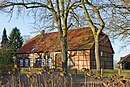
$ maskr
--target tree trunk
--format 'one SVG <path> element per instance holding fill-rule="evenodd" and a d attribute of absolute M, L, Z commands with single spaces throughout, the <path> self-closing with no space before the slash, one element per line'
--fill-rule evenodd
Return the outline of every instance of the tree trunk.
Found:
<path fill-rule="evenodd" d="M 99 49 L 99 35 L 96 35 L 94 36 L 95 40 L 95 53 L 96 65 L 96 69 L 99 70 L 100 70 L 101 64 L 100 66 L 100 62 Z"/>
<path fill-rule="evenodd" d="M 67 64 L 68 60 L 67 53 L 68 55 L 67 42 L 67 36 L 63 37 L 61 39 L 61 44 L 62 54 L 63 62 L 63 66 L 62 66 L 64 71 L 67 72 Z"/>

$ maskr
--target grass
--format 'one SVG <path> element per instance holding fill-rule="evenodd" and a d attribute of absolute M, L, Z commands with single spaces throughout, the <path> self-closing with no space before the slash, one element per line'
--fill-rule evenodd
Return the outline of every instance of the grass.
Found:
<path fill-rule="evenodd" d="M 102 76 L 105 77 L 109 78 L 110 77 L 114 75 L 117 76 L 119 76 L 118 72 L 118 68 L 117 70 L 111 70 L 105 69 L 101 72 L 103 72 Z M 121 70 L 121 76 L 124 76 L 126 78 L 130 78 L 130 70 Z M 92 70 L 93 74 L 99 76 L 101 76 L 97 74 L 97 70 Z"/>
<path fill-rule="evenodd" d="M 127 78 L 130 78 L 130 70 L 122 70 L 121 73 L 121 75 Z"/>
<path fill-rule="evenodd" d="M 118 73 L 118 69 L 116 70 L 112 70 L 104 69 L 102 72 L 102 77 L 107 77 L 108 78 L 112 76 L 112 75 L 119 76 Z M 34 73 L 39 72 L 45 70 L 42 68 L 22 68 L 21 71 L 21 73 L 25 73 L 25 74 L 29 72 Z M 68 72 L 72 75 L 81 76 L 81 77 L 85 75 L 87 73 L 84 71 L 73 69 L 69 69 Z M 124 76 L 126 78 L 130 78 L 130 70 L 121 70 L 121 76 Z M 99 71 L 98 71 L 95 69 L 89 71 L 92 72 L 93 75 L 96 76 L 100 77 L 101 76 Z M 54 72 L 54 70 L 52 70 L 50 71 Z"/>
<path fill-rule="evenodd" d="M 120 71 L 118 69 L 114 70 L 104 69 L 102 72 L 102 77 L 108 78 L 112 76 L 113 76 L 113 75 L 118 77 L 119 75 L 118 71 Z M 75 75 L 79 76 L 83 76 L 87 73 L 85 72 L 80 70 L 72 69 L 74 70 L 69 70 L 69 74 L 70 73 L 73 75 L 77 74 Z M 124 76 L 126 78 L 130 78 L 130 70 L 121 70 L 121 76 Z M 101 73 L 95 69 L 89 71 L 92 72 L 93 75 L 96 76 L 100 77 L 101 75 Z"/>
<path fill-rule="evenodd" d="M 102 70 L 102 77 L 109 77 L 113 75 L 118 75 L 118 70 L 109 70 L 106 69 Z M 101 75 L 100 71 L 98 71 L 94 69 L 92 70 L 91 70 L 93 74 L 97 76 L 101 76 Z"/>

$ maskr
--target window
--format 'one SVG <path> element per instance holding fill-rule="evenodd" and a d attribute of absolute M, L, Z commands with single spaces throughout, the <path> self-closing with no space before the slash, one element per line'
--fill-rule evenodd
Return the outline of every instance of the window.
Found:
<path fill-rule="evenodd" d="M 51 66 L 52 59 L 50 57 L 48 60 L 48 66 Z"/>
<path fill-rule="evenodd" d="M 33 59 L 30 59 L 30 66 L 33 66 Z"/>
<path fill-rule="evenodd" d="M 70 62 L 70 66 L 74 66 L 74 63 L 71 59 Z"/>
<path fill-rule="evenodd" d="M 93 61 L 93 65 L 96 66 L 96 61 Z"/>
<path fill-rule="evenodd" d="M 100 52 L 101 56 L 103 56 L 103 52 L 102 51 Z"/>
<path fill-rule="evenodd" d="M 91 68 L 94 69 L 96 68 L 96 61 L 92 61 L 91 64 Z"/>
<path fill-rule="evenodd" d="M 46 64 L 46 59 L 41 59 L 41 66 L 45 66 Z"/>
<path fill-rule="evenodd" d="M 37 59 L 37 66 L 41 66 L 41 59 Z"/>
<path fill-rule="evenodd" d="M 23 59 L 20 59 L 20 66 L 23 66 Z"/>
<path fill-rule="evenodd" d="M 28 59 L 25 59 L 25 66 L 28 66 L 29 63 Z"/>

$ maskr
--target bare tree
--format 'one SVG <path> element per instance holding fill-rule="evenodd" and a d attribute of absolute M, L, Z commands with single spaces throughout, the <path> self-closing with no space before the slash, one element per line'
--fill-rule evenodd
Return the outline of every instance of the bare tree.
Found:
<path fill-rule="evenodd" d="M 67 69 L 67 60 L 68 62 L 67 54 L 68 50 L 67 41 L 67 32 L 70 27 L 71 27 L 72 23 L 70 22 L 68 22 L 68 20 L 75 19 L 77 18 L 75 14 L 75 13 L 74 9 L 78 7 L 78 1 L 76 0 L 75 1 L 69 0 L 35 0 L 37 1 L 33 0 L 2 0 L 0 6 L 1 10 L 4 9 L 4 11 L 8 12 L 12 14 L 14 13 L 14 10 L 18 10 L 17 11 L 20 16 L 21 11 L 28 11 L 27 13 L 28 15 L 32 15 L 34 17 L 35 21 L 40 20 L 41 23 L 42 21 L 42 27 L 44 23 L 44 27 L 51 29 L 58 29 L 59 37 L 61 48 L 63 61 L 65 64 L 65 72 Z M 35 14 L 32 14 L 33 13 Z"/>
<path fill-rule="evenodd" d="M 96 69 L 99 70 L 100 70 L 100 65 L 99 50 L 99 36 L 102 31 L 104 28 L 105 24 L 100 14 L 100 12 L 98 8 L 91 2 L 90 2 L 87 0 L 81 0 L 81 4 L 84 11 L 85 15 L 90 27 L 91 27 L 94 37 L 95 42 L 94 40 L 95 44 L 95 53 L 96 65 Z M 99 25 L 97 26 L 95 25 L 90 14 L 89 10 L 87 9 L 91 9 L 94 13 L 95 12 L 97 18 L 99 22 Z"/>
<path fill-rule="evenodd" d="M 129 37 L 130 39 L 130 15 L 129 17 L 130 13 L 130 3 L 129 3 L 130 1 L 128 0 L 116 0 L 115 2 L 111 1 L 111 6 L 112 10 L 111 11 L 111 15 L 108 21 L 109 21 L 109 25 L 108 23 L 107 28 L 108 29 L 111 31 L 110 34 L 113 38 L 114 39 L 118 39 L 124 42 L 123 47 L 129 46 L 128 45 L 130 42 Z"/>
<path fill-rule="evenodd" d="M 99 40 L 100 34 L 103 30 L 110 31 L 109 33 L 111 36 L 111 37 L 115 38 L 119 38 L 123 40 L 126 40 L 128 43 L 128 39 L 130 38 L 129 34 L 130 36 L 130 25 L 129 27 L 130 21 L 129 23 L 130 19 L 130 15 L 129 17 L 130 11 L 130 7 L 129 0 L 79 0 L 81 1 L 81 5 L 84 11 L 86 18 L 86 19 L 88 22 L 88 23 L 92 30 L 94 36 L 95 42 L 95 55 L 96 63 L 96 67 L 98 70 L 102 67 L 100 67 L 100 62 L 99 45 Z M 128 45 L 127 43 L 126 45 Z"/>

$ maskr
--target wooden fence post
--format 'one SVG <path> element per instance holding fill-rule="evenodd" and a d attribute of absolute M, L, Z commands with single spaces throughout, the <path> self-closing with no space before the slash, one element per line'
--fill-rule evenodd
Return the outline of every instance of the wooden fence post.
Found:
<path fill-rule="evenodd" d="M 87 84 L 87 76 L 85 74 L 85 87 L 87 87 L 86 82 Z"/>
<path fill-rule="evenodd" d="M 121 69 L 119 67 L 118 71 L 118 75 L 120 78 L 121 74 Z"/>
<path fill-rule="evenodd" d="M 121 76 L 121 72 L 122 66 L 121 64 L 118 64 L 118 76 L 120 77 Z"/>
<path fill-rule="evenodd" d="M 71 82 L 71 87 L 73 87 L 73 80 L 72 76 L 70 76 Z"/>
<path fill-rule="evenodd" d="M 103 76 L 103 69 L 101 67 L 101 79 Z"/>

